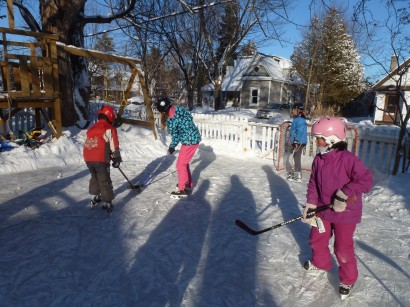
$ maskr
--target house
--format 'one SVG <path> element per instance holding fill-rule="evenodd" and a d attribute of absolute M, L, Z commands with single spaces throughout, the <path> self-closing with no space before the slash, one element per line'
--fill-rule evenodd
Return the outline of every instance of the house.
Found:
<path fill-rule="evenodd" d="M 92 96 L 101 98 L 101 99 L 110 101 L 112 102 L 121 103 L 124 98 L 124 93 L 128 85 L 128 82 L 131 76 L 131 72 L 127 71 L 119 72 L 111 71 L 107 74 L 100 71 L 91 76 L 91 82 Z M 142 96 L 142 91 L 140 83 L 138 79 L 139 78 L 135 78 L 129 93 L 130 97 L 138 96 Z"/>
<path fill-rule="evenodd" d="M 289 103 L 291 104 L 304 101 L 304 91 L 302 90 L 303 82 L 298 78 L 292 77 L 291 66 L 290 60 L 277 56 L 271 56 L 259 53 L 253 54 L 255 55 L 238 57 L 234 62 L 234 66 L 228 66 L 221 87 L 221 96 L 224 101 L 226 106 L 230 106 L 246 108 L 260 108 L 265 106 L 269 103 Z M 211 83 L 202 88 L 205 104 L 213 102 L 214 88 Z"/>
<path fill-rule="evenodd" d="M 392 124 L 400 122 L 399 116 L 399 107 L 404 117 L 408 111 L 408 104 L 410 101 L 410 58 L 405 61 L 399 66 L 397 66 L 397 57 L 393 55 L 390 66 L 390 72 L 381 80 L 376 83 L 373 87 L 375 94 L 375 99 L 374 103 L 375 107 L 374 120 L 374 124 Z M 399 81 L 400 75 L 402 76 L 400 89 L 404 94 L 404 98 L 407 102 L 406 104 L 397 91 L 397 82 Z"/>

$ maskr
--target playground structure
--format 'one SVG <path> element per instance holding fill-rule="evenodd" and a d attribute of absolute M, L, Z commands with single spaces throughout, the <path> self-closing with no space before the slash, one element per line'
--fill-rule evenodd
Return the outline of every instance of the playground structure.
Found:
<path fill-rule="evenodd" d="M 11 1 L 7 1 L 8 7 L 9 28 L 0 28 L 0 32 L 2 36 L 0 43 L 3 47 L 0 51 L 0 74 L 3 88 L 0 94 L 0 125 L 2 136 L 6 137 L 7 131 L 12 132 L 7 125 L 11 118 L 21 110 L 28 109 L 35 110 L 35 127 L 41 127 L 43 118 L 46 122 L 53 136 L 59 138 L 62 134 L 62 117 L 61 106 L 64 100 L 61 96 L 59 81 L 59 53 L 63 52 L 71 55 L 88 58 L 92 58 L 110 62 L 115 62 L 127 65 L 131 71 L 131 75 L 121 101 L 117 116 L 120 122 L 135 125 L 147 126 L 152 128 L 155 138 L 157 138 L 155 127 L 154 117 L 148 92 L 144 82 L 143 75 L 139 67 L 141 61 L 127 57 L 123 57 L 63 44 L 57 35 L 14 29 L 14 15 Z M 121 118 L 127 100 L 130 96 L 130 92 L 136 76 L 141 85 L 148 116 L 148 120 L 140 120 Z"/>
<path fill-rule="evenodd" d="M 56 137 L 60 137 L 62 132 L 61 117 L 61 100 L 59 92 L 57 49 L 56 43 L 58 38 L 55 35 L 38 33 L 6 28 L 0 28 L 0 32 L 2 36 L 3 56 L 0 62 L 1 76 L 3 87 L 3 91 L 0 97 L 0 121 L 3 137 L 7 131 L 6 126 L 7 121 L 18 112 L 23 109 L 33 108 L 35 110 L 36 126 L 41 127 L 41 115 L 49 125 L 52 134 Z M 35 38 L 36 42 L 16 41 L 16 37 L 28 37 Z M 13 41 L 7 37 L 13 36 Z M 49 119 L 49 113 L 52 119 Z"/>

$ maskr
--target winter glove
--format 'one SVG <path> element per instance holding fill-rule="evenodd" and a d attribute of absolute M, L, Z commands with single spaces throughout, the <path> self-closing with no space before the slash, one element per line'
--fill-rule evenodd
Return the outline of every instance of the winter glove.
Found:
<path fill-rule="evenodd" d="M 175 148 L 171 147 L 169 147 L 168 152 L 171 156 L 175 151 Z"/>
<path fill-rule="evenodd" d="M 341 212 L 345 211 L 347 205 L 347 201 L 348 197 L 343 191 L 339 189 L 336 193 L 335 198 L 333 204 L 333 210 L 336 212 Z"/>
<path fill-rule="evenodd" d="M 119 168 L 120 164 L 122 161 L 121 156 L 116 156 L 118 157 L 113 157 L 112 160 L 112 167 L 117 168 Z"/>
<path fill-rule="evenodd" d="M 306 203 L 305 204 L 303 214 L 302 222 L 309 224 L 310 224 L 314 217 L 314 215 L 313 215 L 308 218 L 307 219 L 307 214 L 316 209 L 317 207 L 317 206 L 312 204 Z"/>

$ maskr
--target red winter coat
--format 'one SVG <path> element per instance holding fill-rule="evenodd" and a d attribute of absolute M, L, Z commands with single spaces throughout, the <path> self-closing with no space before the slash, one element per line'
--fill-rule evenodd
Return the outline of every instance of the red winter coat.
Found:
<path fill-rule="evenodd" d="M 110 163 L 111 157 L 119 157 L 120 155 L 118 138 L 116 128 L 109 123 L 105 119 L 100 119 L 97 123 L 92 126 L 87 132 L 87 137 L 84 146 L 83 156 L 85 162 L 103 162 Z"/>

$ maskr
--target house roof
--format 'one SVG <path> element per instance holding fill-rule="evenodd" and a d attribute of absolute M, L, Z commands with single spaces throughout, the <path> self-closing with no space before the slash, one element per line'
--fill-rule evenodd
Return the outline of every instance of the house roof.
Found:
<path fill-rule="evenodd" d="M 290 60 L 277 56 L 271 56 L 259 53 L 257 53 L 252 56 L 246 56 L 236 59 L 233 66 L 228 66 L 226 75 L 224 77 L 221 87 L 222 91 L 239 91 L 241 90 L 245 74 L 252 65 L 262 65 L 266 70 L 269 76 L 269 77 L 254 76 L 253 78 L 283 82 L 290 82 L 289 78 L 285 77 L 284 70 L 290 69 L 291 65 Z M 208 84 L 203 87 L 203 90 L 208 91 L 212 91 L 214 88 L 212 84 Z"/>
<path fill-rule="evenodd" d="M 394 76 L 398 76 L 398 72 L 405 68 L 405 67 L 410 65 L 410 58 L 406 60 L 400 65 L 390 72 L 382 79 L 376 83 L 373 87 L 374 90 L 379 90 L 384 88 L 387 86 L 392 86 L 397 84 L 394 81 Z M 410 69 L 408 68 L 403 78 L 402 79 L 402 84 L 405 88 L 410 86 Z"/>

